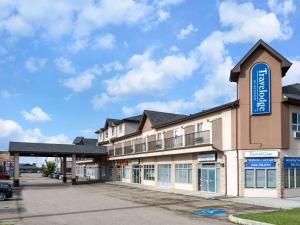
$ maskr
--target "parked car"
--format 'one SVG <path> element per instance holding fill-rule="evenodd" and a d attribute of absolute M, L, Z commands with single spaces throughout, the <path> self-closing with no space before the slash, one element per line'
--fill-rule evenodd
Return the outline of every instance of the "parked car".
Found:
<path fill-rule="evenodd" d="M 62 172 L 56 172 L 55 174 L 54 172 L 53 178 L 58 179 L 59 179 L 59 178 L 62 174 Z"/>
<path fill-rule="evenodd" d="M 53 178 L 54 172 L 52 174 L 51 172 L 48 176 L 49 178 Z"/>
<path fill-rule="evenodd" d="M 7 199 L 7 198 L 11 198 L 13 194 L 13 190 L 10 184 L 4 182 L 0 182 L 0 201 L 3 201 Z"/>
<path fill-rule="evenodd" d="M 8 179 L 10 179 L 10 175 L 5 173 L 0 173 L 0 179 L 10 180 Z"/>

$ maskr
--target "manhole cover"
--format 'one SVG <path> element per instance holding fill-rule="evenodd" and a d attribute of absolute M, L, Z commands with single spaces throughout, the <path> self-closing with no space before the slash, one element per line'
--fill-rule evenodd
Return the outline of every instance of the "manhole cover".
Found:
<path fill-rule="evenodd" d="M 214 216 L 217 215 L 227 214 L 228 213 L 224 210 L 220 209 L 209 208 L 207 209 L 198 209 L 191 211 L 194 213 L 200 215 Z"/>

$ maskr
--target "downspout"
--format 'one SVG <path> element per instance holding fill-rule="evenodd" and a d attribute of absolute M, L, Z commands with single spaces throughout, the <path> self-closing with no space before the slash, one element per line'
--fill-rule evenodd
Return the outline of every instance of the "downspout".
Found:
<path fill-rule="evenodd" d="M 240 179 L 239 175 L 240 177 L 239 166 L 239 157 L 238 142 L 238 111 L 238 107 L 236 107 L 236 129 L 235 127 L 236 131 L 236 146 L 237 162 L 237 196 L 240 196 L 240 187 L 239 182 L 240 184 Z M 238 83 L 237 85 L 237 93 L 236 91 L 237 98 L 238 100 Z"/>

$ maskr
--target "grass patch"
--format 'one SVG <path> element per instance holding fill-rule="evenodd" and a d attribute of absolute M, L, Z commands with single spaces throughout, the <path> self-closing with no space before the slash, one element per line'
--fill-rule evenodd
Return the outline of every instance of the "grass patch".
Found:
<path fill-rule="evenodd" d="M 237 217 L 245 219 L 253 220 L 263 222 L 269 223 L 277 225 L 300 225 L 300 208 L 296 208 L 296 209 L 285 210 L 281 210 L 272 212 L 256 213 L 248 214 L 243 214 L 237 215 Z"/>

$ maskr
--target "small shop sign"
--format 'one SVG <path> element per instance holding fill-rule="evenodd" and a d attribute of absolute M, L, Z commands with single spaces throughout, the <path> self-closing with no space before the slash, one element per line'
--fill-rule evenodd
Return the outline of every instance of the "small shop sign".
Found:
<path fill-rule="evenodd" d="M 133 159 L 129 162 L 131 162 L 131 164 L 140 164 L 140 160 L 138 159 Z"/>
<path fill-rule="evenodd" d="M 283 162 L 283 166 L 285 169 L 292 168 L 300 168 L 300 157 L 284 157 Z"/>
<path fill-rule="evenodd" d="M 204 154 L 198 155 L 198 162 L 203 162 L 212 161 L 216 161 L 216 154 L 214 153 L 210 153 L 212 154 Z"/>
<path fill-rule="evenodd" d="M 245 167 L 248 168 L 274 168 L 275 166 L 275 160 L 272 158 L 249 158 L 251 159 L 247 159 L 246 162 Z"/>
<path fill-rule="evenodd" d="M 278 151 L 245 151 L 244 153 L 244 157 L 247 158 L 257 158 L 274 157 L 278 157 Z"/>

